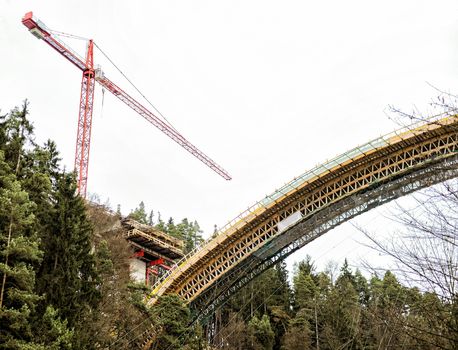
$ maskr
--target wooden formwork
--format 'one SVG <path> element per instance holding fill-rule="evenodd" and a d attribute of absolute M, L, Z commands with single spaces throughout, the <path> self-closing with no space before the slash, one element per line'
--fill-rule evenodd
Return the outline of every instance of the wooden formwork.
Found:
<path fill-rule="evenodd" d="M 227 299 L 259 274 L 283 260 L 302 247 L 339 225 L 361 214 L 386 203 L 424 188 L 458 177 L 458 154 L 453 156 L 444 158 L 437 162 L 418 169 L 414 172 L 406 173 L 386 181 L 377 183 L 364 191 L 347 197 L 337 202 L 331 204 L 319 211 L 308 216 L 295 225 L 289 227 L 280 235 L 276 235 L 255 252 L 224 274 L 214 283 L 192 301 L 191 305 L 194 319 L 206 318 L 212 314 L 217 307 L 224 303 Z"/>
<path fill-rule="evenodd" d="M 348 197 L 365 191 L 379 183 L 386 183 L 403 175 L 416 172 L 420 169 L 436 164 L 439 160 L 456 155 L 458 148 L 458 117 L 453 116 L 434 121 L 413 129 L 387 137 L 378 139 L 359 148 L 359 152 L 348 153 L 341 157 L 342 161 L 335 164 L 326 164 L 325 168 L 301 183 L 294 182 L 295 186 L 284 187 L 288 190 L 272 196 L 273 200 L 267 201 L 214 238 L 192 256 L 181 262 L 165 280 L 155 288 L 153 297 L 149 301 L 151 305 L 155 303 L 156 296 L 168 293 L 178 293 L 186 302 L 191 302 L 223 276 L 254 254 L 267 243 L 287 232 L 281 225 L 293 217 L 297 218 L 291 223 L 294 225 L 303 220 Z"/>
<path fill-rule="evenodd" d="M 159 258 L 163 258 L 171 262 L 176 259 L 180 259 L 184 256 L 183 249 L 184 245 L 184 241 L 171 236 L 149 225 L 142 224 L 132 219 L 128 218 L 122 221 L 123 230 L 125 238 L 134 246 L 147 252 L 152 256 L 155 256 Z"/>

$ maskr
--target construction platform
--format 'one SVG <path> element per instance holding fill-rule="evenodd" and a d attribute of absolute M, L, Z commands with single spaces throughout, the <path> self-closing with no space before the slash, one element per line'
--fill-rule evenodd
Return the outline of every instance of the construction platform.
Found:
<path fill-rule="evenodd" d="M 134 253 L 130 262 L 131 277 L 138 282 L 144 282 L 148 285 L 152 285 L 172 267 L 176 260 L 183 258 L 184 241 L 171 236 L 151 226 L 140 223 L 130 218 L 123 218 L 118 229 L 134 249 Z"/>

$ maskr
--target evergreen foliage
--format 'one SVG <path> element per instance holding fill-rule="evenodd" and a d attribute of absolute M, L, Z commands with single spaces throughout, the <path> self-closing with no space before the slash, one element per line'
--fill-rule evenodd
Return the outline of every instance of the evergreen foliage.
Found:
<path fill-rule="evenodd" d="M 248 325 L 251 330 L 254 337 L 259 345 L 253 348 L 256 348 L 268 350 L 272 350 L 274 343 L 274 337 L 275 335 L 273 331 L 271 326 L 269 317 L 267 315 L 263 315 L 261 319 L 259 319 L 255 316 L 251 319 Z"/>
<path fill-rule="evenodd" d="M 148 224 L 147 215 L 146 211 L 145 210 L 145 205 L 143 201 L 142 201 L 139 203 L 139 207 L 135 208 L 129 215 L 129 217 L 143 224 Z"/>
<path fill-rule="evenodd" d="M 182 219 L 181 223 L 175 224 L 174 219 L 170 217 L 166 224 L 160 219 L 156 227 L 166 233 L 174 237 L 184 241 L 184 253 L 186 254 L 191 251 L 197 246 L 201 244 L 204 241 L 202 237 L 202 232 L 199 225 L 196 221 L 191 222 L 186 218 Z"/>
<path fill-rule="evenodd" d="M 455 205 L 440 206 L 436 203 L 432 222 L 417 221 L 413 231 L 424 230 L 435 235 L 432 243 L 445 238 L 455 248 L 446 251 L 445 260 L 441 254 L 422 262 L 414 249 L 403 256 L 410 265 L 409 271 L 419 266 L 422 279 L 429 278 L 434 288 L 423 290 L 402 285 L 395 274 L 388 270 L 383 276 L 374 275 L 367 279 L 359 270 L 353 271 L 346 260 L 340 270 L 331 266 L 323 272 L 317 272 L 309 256 L 295 266 L 290 287 L 286 265 L 283 261 L 262 274 L 239 291 L 215 314 L 212 323 L 190 327 L 190 309 L 175 295 L 164 295 L 152 310 L 146 309 L 142 298 L 148 287 L 131 284 L 129 276 L 129 260 L 132 254 L 124 238 L 108 233 L 118 217 L 106 214 L 107 208 L 87 205 L 77 194 L 74 174 L 62 171 L 56 145 L 51 140 L 40 146 L 34 141 L 33 126 L 28 117 L 28 105 L 26 101 L 22 106 L 0 117 L 0 349 L 52 350 L 63 349 L 132 349 L 141 336 L 154 325 L 158 332 L 154 350 L 204 350 L 212 346 L 226 350 L 376 349 L 455 349 L 458 342 L 458 297 L 456 293 L 456 238 Z M 130 215 L 139 222 L 152 225 L 185 242 L 185 253 L 203 243 L 202 232 L 197 222 L 184 219 L 177 223 L 171 218 L 164 223 L 159 212 L 155 224 L 153 210 L 148 213 L 143 202 Z M 435 233 L 438 228 L 447 228 L 442 235 Z M 456 191 L 448 191 L 456 202 Z M 409 225 L 416 221 L 409 215 Z M 439 221 L 449 217 L 451 222 Z"/>
<path fill-rule="evenodd" d="M 181 299 L 176 295 L 166 295 L 161 297 L 152 312 L 152 318 L 160 331 L 157 337 L 156 346 L 157 350 L 175 349 L 178 350 L 183 349 L 189 338 L 189 332 L 188 325 L 190 321 L 190 312 Z"/>
<path fill-rule="evenodd" d="M 36 207 L 22 187 L 20 179 L 20 165 L 25 152 L 24 148 L 32 129 L 26 118 L 27 114 L 27 105 L 25 102 L 22 109 L 15 108 L 9 115 L 1 117 L 0 128 L 0 284 L 0 346 L 5 349 L 29 348 L 35 348 L 39 345 L 33 341 L 32 317 L 40 297 L 35 290 L 35 272 L 34 267 L 42 260 L 42 252 L 39 248 L 39 241 L 35 229 L 36 219 L 34 213 Z"/>
<path fill-rule="evenodd" d="M 48 238 L 44 240 L 45 254 L 39 273 L 39 282 L 37 286 L 38 291 L 45 296 L 46 304 L 50 304 L 59 310 L 61 316 L 68 321 L 70 327 L 78 327 L 77 322 L 84 313 L 96 308 L 99 300 L 100 294 L 98 289 L 99 279 L 95 264 L 95 258 L 92 252 L 92 227 L 87 217 L 85 205 L 82 198 L 76 195 L 76 186 L 74 176 L 70 174 L 61 174 L 56 180 L 55 189 L 52 200 L 53 204 L 51 215 L 52 219 L 48 228 Z"/>
<path fill-rule="evenodd" d="M 74 332 L 69 329 L 67 320 L 63 320 L 58 316 L 58 311 L 51 306 L 47 306 L 43 316 L 39 322 L 37 322 L 35 329 L 35 339 L 41 344 L 46 345 L 45 349 L 56 350 L 69 350 L 73 348 L 72 344 L 74 339 Z"/>
<path fill-rule="evenodd" d="M 129 217 L 143 224 L 147 224 L 156 228 L 174 237 L 184 241 L 184 253 L 186 254 L 191 251 L 197 246 L 203 243 L 202 231 L 197 221 L 190 221 L 186 218 L 184 218 L 176 225 L 174 218 L 170 217 L 167 222 L 163 222 L 160 212 L 158 212 L 158 220 L 156 224 L 154 221 L 154 212 L 152 209 L 148 215 L 144 203 L 142 200 L 137 207 L 129 215 Z"/>
<path fill-rule="evenodd" d="M 76 187 L 73 174 L 64 173 L 60 168 L 57 147 L 51 140 L 40 146 L 35 143 L 32 124 L 28 118 L 28 102 L 0 118 L 0 328 L 0 349 L 88 349 L 94 341 L 83 338 L 88 329 L 88 318 L 96 314 L 99 305 L 101 281 L 95 262 L 92 228 L 86 214 L 85 202 L 75 194 Z"/>
<path fill-rule="evenodd" d="M 212 329 L 218 329 L 210 341 L 215 345 L 222 344 L 222 349 L 266 349 L 285 350 L 320 349 L 324 350 L 341 349 L 455 349 L 456 343 L 452 335 L 456 325 L 456 305 L 442 300 L 434 293 L 423 293 L 417 288 L 410 288 L 403 286 L 392 272 L 387 271 L 382 279 L 374 274 L 369 281 L 358 270 L 352 271 L 346 259 L 333 283 L 330 269 L 326 272 L 316 272 L 309 256 L 294 267 L 292 292 L 287 299 L 281 295 L 289 295 L 279 287 L 280 279 L 278 266 L 265 272 L 233 296 L 214 319 Z M 287 286 L 287 281 L 282 280 L 282 285 Z"/>

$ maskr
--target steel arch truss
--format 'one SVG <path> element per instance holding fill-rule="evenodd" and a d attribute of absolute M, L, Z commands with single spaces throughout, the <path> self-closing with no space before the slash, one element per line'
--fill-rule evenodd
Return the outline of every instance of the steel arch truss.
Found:
<path fill-rule="evenodd" d="M 341 223 L 365 211 L 416 190 L 455 176 L 454 166 L 458 149 L 458 117 L 452 116 L 388 137 L 378 139 L 360 148 L 339 162 L 326 166 L 320 173 L 301 182 L 293 180 L 286 193 L 277 191 L 251 213 L 235 223 L 177 266 L 166 279 L 156 286 L 149 304 L 154 304 L 158 295 L 177 293 L 186 301 L 210 310 L 259 273 L 322 234 Z M 443 166 L 452 168 L 443 171 Z"/>
<path fill-rule="evenodd" d="M 215 309 L 249 282 L 263 272 L 276 264 L 307 244 L 339 225 L 363 213 L 388 202 L 416 191 L 458 176 L 458 155 L 438 163 L 434 166 L 427 167 L 385 183 L 381 183 L 360 194 L 353 195 L 339 202 L 329 206 L 321 211 L 287 229 L 283 234 L 274 238 L 243 262 L 226 274 L 203 293 L 198 296 L 191 304 L 196 318 L 203 318 L 212 314 Z"/>

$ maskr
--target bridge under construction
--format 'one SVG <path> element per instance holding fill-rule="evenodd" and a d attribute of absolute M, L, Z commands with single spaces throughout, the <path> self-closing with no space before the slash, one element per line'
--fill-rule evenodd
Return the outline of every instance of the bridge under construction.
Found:
<path fill-rule="evenodd" d="M 157 282 L 147 300 L 148 306 L 153 306 L 161 295 L 175 293 L 194 307 L 198 318 L 212 313 L 215 308 L 256 276 L 310 242 L 342 223 L 376 207 L 400 197 L 458 176 L 458 115 L 444 117 L 438 117 L 402 129 L 378 138 L 351 150 L 304 173 L 254 205 L 223 227 L 214 238 L 206 242 L 184 257 Z M 152 342 L 154 331 L 139 345 L 147 350 Z"/>
<path fill-rule="evenodd" d="M 147 296 L 146 303 L 151 307 L 156 304 L 160 296 L 173 293 L 178 295 L 195 309 L 194 318 L 198 319 L 210 314 L 233 294 L 256 276 L 302 247 L 340 224 L 376 207 L 423 188 L 458 176 L 458 115 L 442 115 L 378 138 L 351 150 L 304 173 L 257 203 L 223 227 L 212 239 L 202 244 L 184 257 L 182 251 L 182 243 L 155 230 L 130 220 L 123 221 L 123 233 L 135 250 L 140 277 L 155 284 L 152 293 Z M 84 197 L 87 190 L 90 145 L 95 84 L 97 83 L 224 179 L 231 180 L 231 175 L 179 133 L 93 41 L 88 39 L 86 55 L 81 56 L 59 38 L 87 39 L 52 30 L 29 12 L 22 19 L 23 25 L 37 38 L 41 40 L 80 70 L 82 75 L 75 158 L 75 169 L 78 179 L 78 193 Z M 146 107 L 108 78 L 94 63 L 94 51 L 96 47 L 151 107 Z M 138 345 L 144 349 L 149 349 L 154 341 L 155 330 L 151 329 Z"/>

